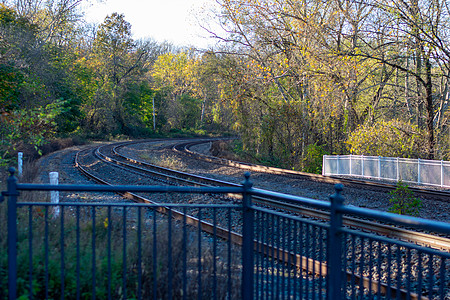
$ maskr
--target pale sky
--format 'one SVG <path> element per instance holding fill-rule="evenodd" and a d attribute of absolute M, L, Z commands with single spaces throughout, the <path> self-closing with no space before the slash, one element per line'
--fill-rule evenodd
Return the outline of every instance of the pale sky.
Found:
<path fill-rule="evenodd" d="M 134 40 L 135 39 L 150 37 L 160 42 L 168 41 L 180 46 L 189 46 L 206 47 L 213 44 L 212 40 L 201 38 L 209 35 L 199 27 L 197 19 L 198 13 L 206 10 L 216 3 L 214 0 L 111 0 L 95 1 L 89 1 L 90 5 L 85 10 L 85 18 L 87 22 L 99 24 L 103 22 L 104 18 L 114 12 L 123 13 L 126 21 L 130 22 Z"/>

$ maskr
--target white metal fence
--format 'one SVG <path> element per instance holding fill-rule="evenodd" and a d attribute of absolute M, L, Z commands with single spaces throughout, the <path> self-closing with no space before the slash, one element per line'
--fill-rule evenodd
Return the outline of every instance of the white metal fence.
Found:
<path fill-rule="evenodd" d="M 442 161 L 418 159 L 412 159 L 374 156 L 352 155 L 323 155 L 322 175 L 345 175 L 358 177 L 380 179 L 398 181 L 428 185 L 446 187 L 450 187 L 450 161 Z"/>

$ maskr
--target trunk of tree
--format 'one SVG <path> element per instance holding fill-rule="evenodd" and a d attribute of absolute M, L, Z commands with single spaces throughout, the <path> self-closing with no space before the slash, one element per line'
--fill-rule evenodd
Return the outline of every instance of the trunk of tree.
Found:
<path fill-rule="evenodd" d="M 433 127 L 434 115 L 433 103 L 432 92 L 432 86 L 431 67 L 431 63 L 429 57 L 426 57 L 425 61 L 426 77 L 425 83 L 426 97 L 427 122 L 428 140 L 428 159 L 434 159 L 434 148 L 435 144 L 434 133 L 434 125 Z"/>

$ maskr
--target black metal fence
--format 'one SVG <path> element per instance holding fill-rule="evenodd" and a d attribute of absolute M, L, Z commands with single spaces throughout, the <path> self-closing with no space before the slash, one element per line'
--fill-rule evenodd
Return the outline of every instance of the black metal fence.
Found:
<path fill-rule="evenodd" d="M 217 188 L 72 185 L 58 185 L 18 184 L 11 169 L 7 191 L 1 194 L 8 197 L 8 205 L 0 205 L 1 224 L 9 229 L 0 233 L 0 298 L 47 299 L 203 299 L 446 299 L 450 299 L 450 253 L 396 240 L 348 228 L 342 225 L 342 217 L 346 214 L 443 233 L 450 234 L 450 224 L 344 206 L 339 186 L 329 202 L 320 201 L 254 189 L 247 178 L 240 188 Z M 162 198 L 175 194 L 218 195 L 241 194 L 243 200 L 236 204 L 161 204 L 111 203 L 51 203 L 43 201 L 17 201 L 19 193 L 54 190 L 84 192 L 134 192 L 157 193 Z M 252 204 L 252 196 L 269 197 L 331 212 L 329 221 L 320 221 L 280 212 Z"/>

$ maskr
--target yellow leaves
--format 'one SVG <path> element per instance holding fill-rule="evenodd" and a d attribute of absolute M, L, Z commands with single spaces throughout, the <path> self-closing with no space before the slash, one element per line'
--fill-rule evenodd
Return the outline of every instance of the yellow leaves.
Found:
<path fill-rule="evenodd" d="M 187 52 L 183 52 L 176 54 L 170 53 L 159 56 L 156 61 L 153 67 L 152 77 L 154 78 L 155 82 L 159 87 L 166 88 L 174 95 L 179 94 L 188 93 L 192 96 L 197 97 L 201 90 L 200 86 L 201 84 L 199 76 L 200 76 L 200 60 L 194 57 L 189 57 Z"/>

